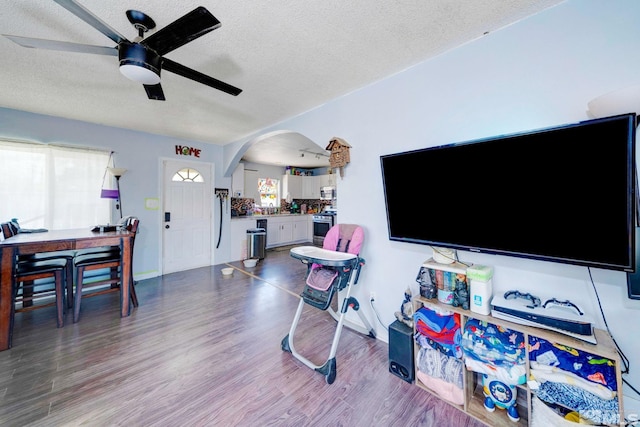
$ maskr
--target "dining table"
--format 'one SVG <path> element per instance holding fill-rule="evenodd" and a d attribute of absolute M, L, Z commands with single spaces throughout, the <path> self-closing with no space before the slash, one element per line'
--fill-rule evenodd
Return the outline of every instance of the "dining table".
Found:
<path fill-rule="evenodd" d="M 10 349 L 12 345 L 13 319 L 15 312 L 13 297 L 13 290 L 15 286 L 17 256 L 46 252 L 69 250 L 77 250 L 105 246 L 122 246 L 121 257 L 122 266 L 121 271 L 120 313 L 121 317 L 129 316 L 131 308 L 130 299 L 132 251 L 134 233 L 123 229 L 118 229 L 114 231 L 92 231 L 92 228 L 80 228 L 76 229 L 56 230 L 34 233 L 20 233 L 0 241 L 0 351 Z"/>

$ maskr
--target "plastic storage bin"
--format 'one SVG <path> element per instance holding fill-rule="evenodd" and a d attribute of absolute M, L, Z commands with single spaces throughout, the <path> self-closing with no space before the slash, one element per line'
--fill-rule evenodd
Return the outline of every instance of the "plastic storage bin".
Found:
<path fill-rule="evenodd" d="M 417 280 L 420 285 L 420 292 L 423 297 L 430 298 L 437 298 L 440 302 L 456 306 L 460 306 L 465 309 L 469 309 L 469 288 L 466 273 L 467 266 L 459 262 L 445 264 L 437 263 L 431 258 L 422 264 Z"/>

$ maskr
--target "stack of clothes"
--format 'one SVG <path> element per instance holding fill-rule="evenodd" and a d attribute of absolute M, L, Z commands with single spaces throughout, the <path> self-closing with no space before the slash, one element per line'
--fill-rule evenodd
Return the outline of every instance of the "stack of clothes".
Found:
<path fill-rule="evenodd" d="M 540 338 L 529 336 L 530 377 L 532 386 L 537 397 L 560 416 L 566 419 L 580 418 L 588 423 L 597 424 L 619 424 L 619 408 L 617 396 L 616 368 L 614 361 L 563 345 L 552 343 Z M 534 409 L 533 418 L 536 414 Z"/>
<path fill-rule="evenodd" d="M 460 315 L 447 311 L 438 311 L 426 307 L 422 307 L 414 313 L 414 318 L 416 333 L 414 338 L 421 348 L 416 356 L 417 378 L 424 385 L 442 398 L 456 404 L 460 405 L 464 404 L 462 351 L 460 345 L 461 338 Z"/>
<path fill-rule="evenodd" d="M 525 353 L 524 337 L 522 333 L 476 319 L 469 319 L 465 325 L 461 343 L 465 356 L 465 364 L 468 370 L 494 377 L 508 385 L 522 384 L 526 382 Z"/>

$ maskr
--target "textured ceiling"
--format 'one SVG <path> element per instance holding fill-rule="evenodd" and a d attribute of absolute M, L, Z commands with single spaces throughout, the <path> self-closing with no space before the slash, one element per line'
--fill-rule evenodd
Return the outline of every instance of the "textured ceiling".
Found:
<path fill-rule="evenodd" d="M 311 109 L 418 63 L 557 4 L 563 0 L 406 0 L 379 2 L 368 0 L 278 0 L 270 1 L 212 0 L 150 1 L 146 0 L 76 0 L 101 20 L 130 40 L 138 34 L 125 15 L 127 9 L 140 10 L 153 18 L 159 30 L 199 6 L 204 6 L 222 23 L 221 27 L 167 54 L 166 58 L 242 89 L 242 93 L 236 97 L 169 72 L 162 72 L 162 85 L 167 101 L 149 101 L 141 84 L 131 82 L 118 72 L 118 57 L 24 48 L 0 36 L 0 50 L 3 60 L 0 69 L 0 106 L 219 145 L 239 140 L 266 127 Z M 114 42 L 52 0 L 22 0 L 7 2 L 0 12 L 0 30 L 2 34 L 112 47 Z M 282 146 L 294 145 L 289 154 L 301 161 L 300 150 L 324 150 L 326 141 L 310 141 L 298 134 L 276 136 Z M 266 163 L 283 162 L 283 156 L 255 151 L 270 144 L 268 140 L 253 146 L 246 160 Z"/>

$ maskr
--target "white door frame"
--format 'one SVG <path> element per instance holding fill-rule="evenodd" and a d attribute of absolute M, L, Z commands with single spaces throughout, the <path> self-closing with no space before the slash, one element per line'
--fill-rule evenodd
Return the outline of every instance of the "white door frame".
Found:
<path fill-rule="evenodd" d="M 209 168 L 211 178 L 210 189 L 212 195 L 215 190 L 215 164 L 211 162 L 183 160 L 172 157 L 159 157 L 158 170 L 158 178 L 159 186 L 158 193 L 160 196 L 158 214 L 157 218 L 159 222 L 158 230 L 159 236 L 158 251 L 157 256 L 159 268 L 160 276 L 164 274 L 163 256 L 164 238 L 164 198 L 165 185 L 164 180 L 164 163 L 167 161 L 184 163 L 187 167 L 201 168 Z M 210 239 L 211 243 L 210 260 L 209 265 L 215 265 L 215 244 L 214 240 L 215 236 L 215 221 L 216 215 L 215 206 L 215 197 L 212 196 L 212 208 L 210 219 Z"/>

